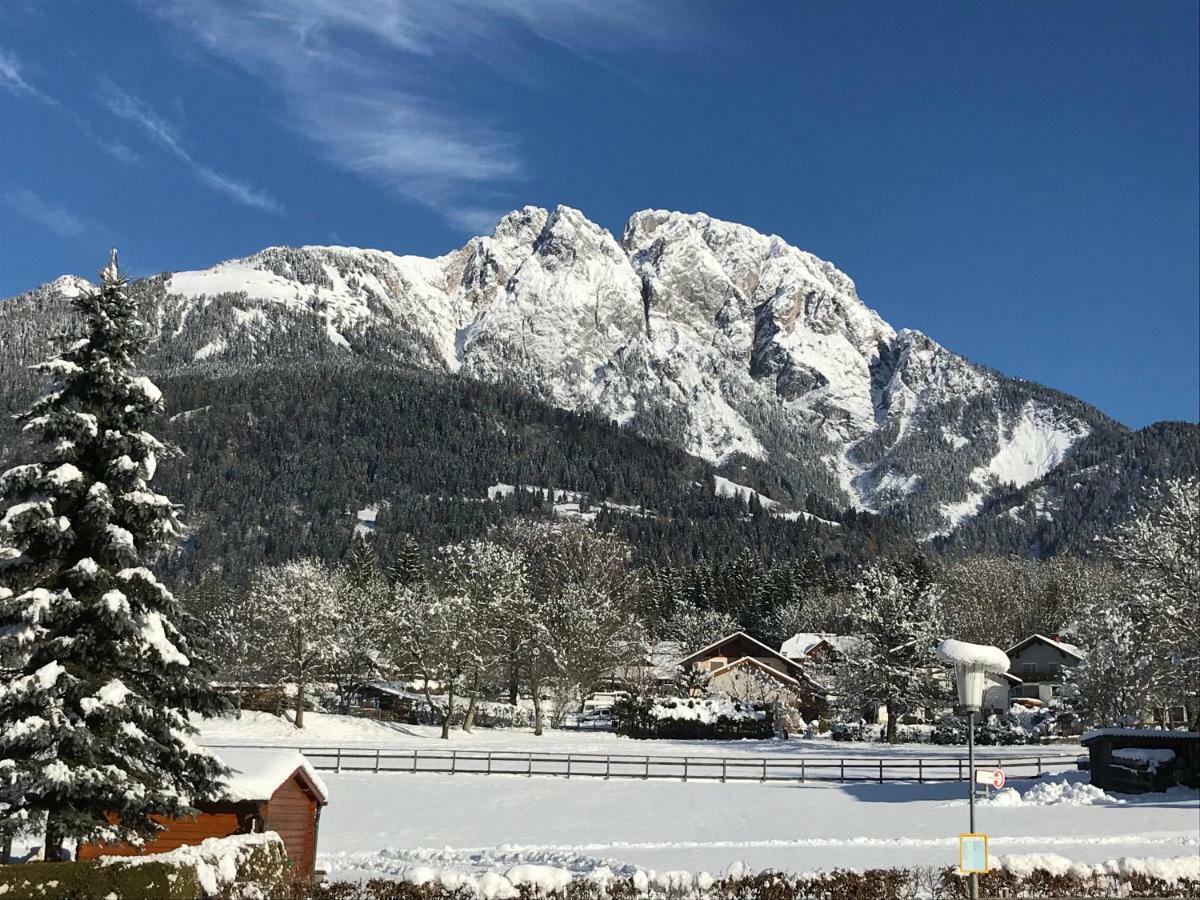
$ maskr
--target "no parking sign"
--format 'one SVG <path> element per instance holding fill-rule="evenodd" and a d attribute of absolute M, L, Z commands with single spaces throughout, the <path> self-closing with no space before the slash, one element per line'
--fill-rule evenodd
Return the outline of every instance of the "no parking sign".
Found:
<path fill-rule="evenodd" d="M 998 790 L 1004 787 L 1006 780 L 1006 776 L 1002 769 L 978 769 L 975 773 L 975 783 L 984 785 Z"/>

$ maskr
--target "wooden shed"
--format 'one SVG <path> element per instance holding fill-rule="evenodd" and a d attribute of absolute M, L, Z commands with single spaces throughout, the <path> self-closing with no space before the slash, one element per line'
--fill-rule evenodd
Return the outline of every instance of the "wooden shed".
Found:
<path fill-rule="evenodd" d="M 1103 789 L 1134 793 L 1165 790 L 1179 783 L 1193 788 L 1200 787 L 1200 732 L 1189 732 L 1153 729 L 1102 728 L 1087 732 L 1081 739 L 1081 744 L 1088 749 L 1092 784 Z"/>
<path fill-rule="evenodd" d="M 170 851 L 184 845 L 195 845 L 208 838 L 271 831 L 280 834 L 292 867 L 293 877 L 304 881 L 312 877 L 316 855 L 320 813 L 328 798 L 327 788 L 310 764 L 298 752 L 249 749 L 225 749 L 219 755 L 233 773 L 227 780 L 227 790 L 223 799 L 195 803 L 199 813 L 195 818 L 161 820 L 165 827 L 154 840 L 139 848 L 128 844 L 85 843 L 78 846 L 77 859 L 92 859 L 102 856 L 151 854 Z"/>

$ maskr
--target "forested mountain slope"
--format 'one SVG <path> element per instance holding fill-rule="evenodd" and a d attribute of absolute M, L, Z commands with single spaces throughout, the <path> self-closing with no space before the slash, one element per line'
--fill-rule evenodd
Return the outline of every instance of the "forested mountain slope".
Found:
<path fill-rule="evenodd" d="M 961 556 L 985 553 L 1046 557 L 1066 553 L 1085 556 L 1095 551 L 1097 537 L 1107 534 L 1147 500 L 1147 490 L 1152 490 L 1155 482 L 1200 476 L 1200 426 L 1181 422 L 1161 422 L 1134 432 L 1096 433 L 1079 443 L 1069 458 L 1038 480 L 1019 488 L 999 491 L 987 500 L 979 514 L 940 543 L 946 552 Z"/>

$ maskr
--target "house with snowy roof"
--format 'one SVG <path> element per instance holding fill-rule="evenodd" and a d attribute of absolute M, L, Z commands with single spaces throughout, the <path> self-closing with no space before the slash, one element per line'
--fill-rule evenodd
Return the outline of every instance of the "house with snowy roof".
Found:
<path fill-rule="evenodd" d="M 1010 660 L 1010 672 L 1021 679 L 1022 684 L 1013 690 L 1013 699 L 1033 700 L 1045 704 L 1058 697 L 1071 692 L 1069 672 L 1084 662 L 1087 656 L 1082 649 L 1058 638 L 1034 633 L 1005 650 Z"/>
<path fill-rule="evenodd" d="M 281 836 L 294 879 L 307 880 L 313 876 L 321 811 L 328 801 L 328 789 L 311 764 L 299 752 L 238 748 L 221 750 L 220 757 L 230 770 L 224 794 L 217 799 L 194 802 L 198 814 L 192 818 L 156 819 L 164 828 L 156 837 L 139 847 L 122 843 L 83 843 L 78 846 L 77 858 L 83 860 L 107 856 L 123 856 L 164 853 L 183 846 L 199 844 L 206 839 L 272 831 Z"/>
<path fill-rule="evenodd" d="M 794 635 L 781 644 L 780 653 L 786 658 L 801 663 L 806 660 L 830 662 L 845 654 L 858 638 L 851 635 L 838 635 L 826 632 L 810 633 L 801 632 Z"/>
<path fill-rule="evenodd" d="M 711 693 L 722 693 L 740 699 L 769 701 L 792 707 L 809 719 L 815 717 L 823 706 L 826 694 L 825 687 L 809 675 L 801 663 L 790 659 L 742 631 L 737 631 L 679 660 L 677 665 L 685 671 L 704 676 L 706 690 Z"/>

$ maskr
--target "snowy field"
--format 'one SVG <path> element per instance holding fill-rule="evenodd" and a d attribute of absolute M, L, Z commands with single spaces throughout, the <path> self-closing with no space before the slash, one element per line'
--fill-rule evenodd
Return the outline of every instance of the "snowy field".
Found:
<path fill-rule="evenodd" d="M 643 870 L 721 873 L 738 860 L 755 869 L 774 868 L 792 871 L 901 865 L 954 865 L 958 834 L 968 827 L 963 784 L 728 783 L 542 777 L 324 772 L 332 797 L 321 821 L 320 860 L 334 878 L 401 877 L 414 866 L 479 873 L 525 864 L 558 866 L 580 875 L 606 867 L 621 875 Z M 1100 862 L 1117 857 L 1195 857 L 1200 847 L 1200 793 L 1183 790 L 1139 797 L 1106 795 L 1086 783 L 1086 776 L 1064 762 L 1061 773 L 1041 781 L 1010 780 L 1010 789 L 979 808 L 978 827 L 990 834 L 993 855 L 1052 853 L 1081 862 Z M 450 742 L 438 740 L 437 729 L 314 714 L 300 733 L 285 720 L 261 713 L 244 713 L 242 718 L 204 722 L 201 735 L 205 743 L 492 750 L 741 756 L 958 757 L 963 747 L 842 743 L 825 740 L 699 742 L 633 741 L 605 733 L 550 731 L 540 737 L 518 730 L 455 731 Z M 1079 754 L 1078 746 L 985 748 L 982 759 L 1045 753 Z"/>
<path fill-rule="evenodd" d="M 847 785 L 737 784 L 466 776 L 341 774 L 325 776 L 333 796 L 321 822 L 320 860 L 334 878 L 398 877 L 411 865 L 478 873 L 524 864 L 554 865 L 582 875 L 604 866 L 621 875 L 640 869 L 720 873 L 739 860 L 756 869 L 774 868 L 792 871 L 921 864 L 948 866 L 956 864 L 957 834 L 968 829 L 963 785 Z M 1099 862 L 1116 857 L 1195 857 L 1200 843 L 1200 804 L 1194 791 L 1072 806 L 1096 799 L 1090 790 L 1080 796 L 1067 789 L 1057 805 L 1028 805 L 1019 800 L 978 809 L 978 828 L 990 834 L 993 855 L 1051 853 L 1082 862 Z M 1030 791 L 1034 782 L 1017 782 L 1019 791 Z"/>

